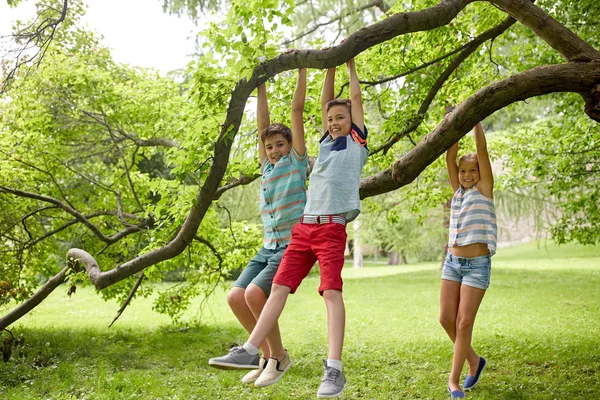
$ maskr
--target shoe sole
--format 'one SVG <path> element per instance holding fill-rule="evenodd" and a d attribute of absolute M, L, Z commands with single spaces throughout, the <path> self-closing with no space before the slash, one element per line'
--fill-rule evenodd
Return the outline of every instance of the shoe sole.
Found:
<path fill-rule="evenodd" d="M 317 398 L 336 398 L 340 396 L 343 392 L 346 386 L 346 384 L 345 383 L 341 390 L 337 393 L 328 395 L 322 394 L 317 394 Z"/>
<path fill-rule="evenodd" d="M 244 380 L 244 376 L 241 381 L 241 382 L 245 384 L 251 384 L 255 382 L 258 378 L 260 375 L 256 376 L 258 377 L 252 379 Z"/>
<path fill-rule="evenodd" d="M 209 366 L 219 369 L 228 370 L 250 370 L 259 369 L 259 365 L 251 365 L 237 364 L 215 361 L 209 361 Z"/>
<path fill-rule="evenodd" d="M 291 360 L 290 359 L 290 363 L 283 371 L 278 377 L 273 380 L 268 382 L 269 383 L 264 383 L 256 384 L 256 382 L 255 381 L 255 386 L 258 387 L 266 387 L 272 385 L 276 383 L 283 377 L 285 373 L 292 365 L 293 364 Z"/>

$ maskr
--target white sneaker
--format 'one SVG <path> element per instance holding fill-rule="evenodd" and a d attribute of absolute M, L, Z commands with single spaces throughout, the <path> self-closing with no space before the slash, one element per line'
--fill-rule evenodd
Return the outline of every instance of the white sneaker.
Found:
<path fill-rule="evenodd" d="M 259 361 L 259 369 L 253 370 L 248 373 L 242 378 L 242 382 L 247 384 L 255 382 L 264 370 L 267 364 L 268 364 L 268 360 L 263 357 L 261 357 Z"/>
<path fill-rule="evenodd" d="M 255 386 L 260 387 L 265 387 L 273 384 L 279 381 L 283 376 L 287 370 L 291 367 L 292 363 L 288 353 L 286 350 L 286 354 L 282 360 L 271 357 L 268 362 L 263 372 L 255 382 Z"/>

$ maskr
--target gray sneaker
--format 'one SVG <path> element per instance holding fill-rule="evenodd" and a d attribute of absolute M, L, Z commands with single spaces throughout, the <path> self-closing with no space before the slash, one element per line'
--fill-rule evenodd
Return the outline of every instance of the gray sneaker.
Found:
<path fill-rule="evenodd" d="M 327 366 L 327 361 L 323 359 L 324 363 L 324 376 L 320 387 L 317 393 L 317 398 L 336 398 L 340 396 L 343 392 L 346 385 L 346 381 L 342 371 L 336 369 L 332 367 Z"/>
<path fill-rule="evenodd" d="M 209 364 L 210 366 L 221 369 L 259 369 L 259 356 L 249 354 L 241 345 L 230 349 L 229 353 L 227 355 L 210 359 Z"/>

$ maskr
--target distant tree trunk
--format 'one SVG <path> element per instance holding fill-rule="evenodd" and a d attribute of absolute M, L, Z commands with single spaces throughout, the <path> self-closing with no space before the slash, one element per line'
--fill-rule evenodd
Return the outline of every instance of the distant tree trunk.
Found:
<path fill-rule="evenodd" d="M 362 249 L 360 241 L 359 233 L 360 229 L 360 221 L 357 217 L 353 224 L 354 232 L 354 241 L 353 245 L 354 249 L 353 260 L 353 268 L 363 268 L 363 256 Z"/>
<path fill-rule="evenodd" d="M 408 264 L 405 252 L 401 250 L 399 260 L 399 264 Z"/>
<path fill-rule="evenodd" d="M 399 263 L 399 253 L 395 251 L 391 251 L 390 253 L 389 251 L 388 265 L 398 265 Z"/>

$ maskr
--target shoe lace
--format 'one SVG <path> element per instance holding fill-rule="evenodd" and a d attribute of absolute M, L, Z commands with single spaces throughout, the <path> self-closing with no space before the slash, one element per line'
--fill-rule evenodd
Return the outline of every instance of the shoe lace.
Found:
<path fill-rule="evenodd" d="M 229 353 L 232 354 L 237 354 L 245 351 L 243 347 L 241 346 L 235 346 L 231 348 L 230 349 Z"/>
<path fill-rule="evenodd" d="M 341 372 L 342 371 L 336 370 L 338 369 L 327 367 L 325 373 L 324 372 L 323 382 L 330 382 L 336 384 Z"/>

